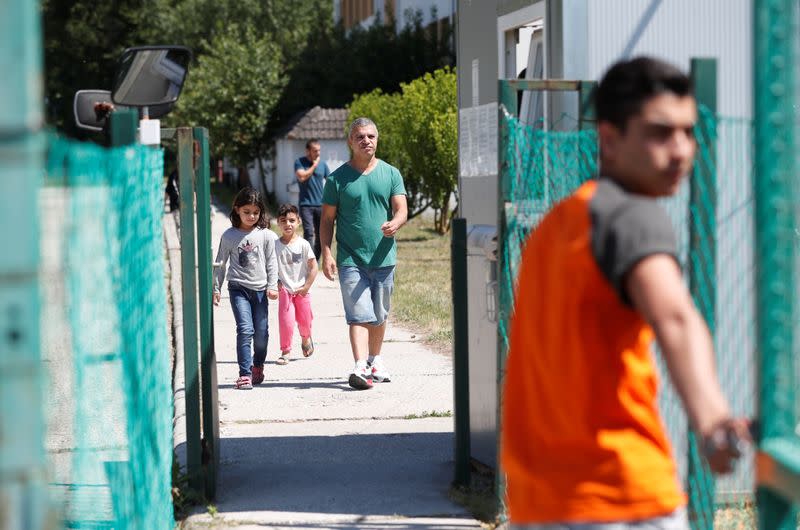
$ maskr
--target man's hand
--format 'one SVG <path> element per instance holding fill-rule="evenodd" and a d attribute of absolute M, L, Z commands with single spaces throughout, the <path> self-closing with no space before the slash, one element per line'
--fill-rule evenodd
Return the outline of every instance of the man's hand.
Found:
<path fill-rule="evenodd" d="M 279 299 L 278 298 L 278 292 L 274 290 L 268 290 L 267 293 L 268 299 L 273 300 Z"/>
<path fill-rule="evenodd" d="M 381 229 L 385 237 L 394 237 L 394 236 L 400 228 L 402 224 L 398 222 L 393 219 L 393 220 L 385 222 L 381 225 Z"/>
<path fill-rule="evenodd" d="M 723 474 L 731 472 L 735 464 L 751 441 L 749 425 L 748 420 L 731 418 L 719 423 L 710 432 L 701 434 L 701 449 L 713 472 Z"/>
<path fill-rule="evenodd" d="M 328 253 L 323 256 L 323 260 L 322 267 L 323 273 L 330 281 L 334 281 L 337 271 L 337 267 L 335 261 L 330 253 Z"/>
<path fill-rule="evenodd" d="M 219 306 L 221 297 L 221 294 L 218 292 L 214 292 L 213 295 L 213 305 L 218 306 Z"/>
<path fill-rule="evenodd" d="M 381 229 L 383 233 L 384 237 L 393 237 L 396 233 L 406 222 L 408 218 L 407 209 L 407 199 L 405 195 L 393 195 L 390 200 L 393 214 L 391 220 L 386 222 L 381 225 Z"/>

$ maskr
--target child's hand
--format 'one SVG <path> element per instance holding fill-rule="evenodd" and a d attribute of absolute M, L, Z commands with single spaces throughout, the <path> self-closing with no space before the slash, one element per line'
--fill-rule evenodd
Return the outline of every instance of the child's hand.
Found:
<path fill-rule="evenodd" d="M 278 299 L 278 292 L 274 290 L 268 290 L 267 293 L 267 295 L 270 300 L 274 300 Z"/>
<path fill-rule="evenodd" d="M 221 296 L 219 292 L 215 292 L 214 294 L 213 292 L 213 305 L 218 306 L 219 306 L 220 302 Z"/>
<path fill-rule="evenodd" d="M 296 294 L 301 296 L 305 296 L 308 294 L 310 287 L 308 287 L 304 285 L 304 286 L 298 289 L 295 293 Z"/>

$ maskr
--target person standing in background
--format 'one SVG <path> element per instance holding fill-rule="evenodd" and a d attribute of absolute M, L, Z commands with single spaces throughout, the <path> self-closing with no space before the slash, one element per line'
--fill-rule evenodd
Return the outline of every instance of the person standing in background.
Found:
<path fill-rule="evenodd" d="M 321 160 L 321 146 L 318 139 L 310 139 L 306 144 L 306 155 L 297 159 L 295 163 L 295 174 L 299 184 L 299 211 L 303 229 L 304 237 L 312 247 L 315 256 L 318 261 L 321 253 L 319 236 L 323 188 L 330 171 L 326 163 Z"/>

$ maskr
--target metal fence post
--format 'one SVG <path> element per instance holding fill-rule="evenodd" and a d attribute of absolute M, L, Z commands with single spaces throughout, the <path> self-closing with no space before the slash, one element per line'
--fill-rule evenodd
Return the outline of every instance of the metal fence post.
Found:
<path fill-rule="evenodd" d="M 761 425 L 757 463 L 757 499 L 760 529 L 796 529 L 798 513 L 791 500 L 800 501 L 800 443 L 796 434 L 796 374 L 794 368 L 797 291 L 795 273 L 796 248 L 795 222 L 797 164 L 797 144 L 795 114 L 792 110 L 797 90 L 795 75 L 797 34 L 797 0 L 755 0 L 753 4 L 753 28 L 755 172 L 754 178 L 756 241 L 756 284 L 758 375 L 758 405 Z"/>
<path fill-rule="evenodd" d="M 40 311 L 39 297 L 40 231 L 39 216 L 30 214 L 36 208 L 44 170 L 44 138 L 40 131 L 43 122 L 42 101 L 42 57 L 38 2 L 29 0 L 10 0 L 4 4 L 0 25 L 0 61 L 4 66 L 4 97 L 0 99 L 0 227 L 0 243 L 5 251 L 0 259 L 0 407 L 0 527 L 42 529 L 49 515 L 46 484 L 47 477 L 44 444 L 45 422 L 43 411 L 44 366 L 42 362 L 39 325 Z"/>
<path fill-rule="evenodd" d="M 596 128 L 596 108 L 594 102 L 595 93 L 597 85 L 597 81 L 581 81 L 578 92 L 579 99 L 578 108 L 579 119 L 578 124 L 578 130 L 591 130 Z"/>
<path fill-rule="evenodd" d="M 207 128 L 195 127 L 192 133 L 199 149 L 196 171 L 197 223 L 197 254 L 199 278 L 200 351 L 201 367 L 203 439 L 203 463 L 205 467 L 205 494 L 208 499 L 214 499 L 216 495 L 217 477 L 219 462 L 219 424 L 217 372 L 213 335 L 212 287 L 212 255 L 211 242 L 209 140 Z"/>
<path fill-rule="evenodd" d="M 466 486 L 470 485 L 470 456 L 469 377 L 468 310 L 467 257 L 467 224 L 465 218 L 453 218 L 451 232 L 451 270 L 453 313 L 453 331 L 454 377 L 455 471 L 454 481 L 457 485 Z"/>
<path fill-rule="evenodd" d="M 506 158 L 506 147 L 509 142 L 509 132 L 505 122 L 505 113 L 517 116 L 518 110 L 517 90 L 506 80 L 499 80 L 498 93 L 499 98 L 498 117 L 498 213 L 497 230 L 498 234 L 497 257 L 498 305 L 497 318 L 498 323 L 497 346 L 497 427 L 496 431 L 498 435 L 497 446 L 498 453 L 495 479 L 496 505 L 495 509 L 498 516 L 504 517 L 505 482 L 500 457 L 500 438 L 502 434 L 502 393 L 507 346 L 505 340 L 513 304 L 513 292 L 509 292 L 506 288 L 511 282 L 506 250 L 507 227 L 506 218 L 506 204 L 510 199 L 509 195 L 510 187 L 508 171 L 509 162 Z"/>
<path fill-rule="evenodd" d="M 703 316 L 713 337 L 716 325 L 716 264 L 717 256 L 716 208 L 717 204 L 716 159 L 717 68 L 716 59 L 691 59 L 691 75 L 694 84 L 696 100 L 700 109 L 698 128 L 699 135 L 704 141 L 699 143 L 707 147 L 707 151 L 698 153 L 690 183 L 689 222 L 690 245 L 689 254 L 689 285 L 694 302 Z M 690 430 L 688 436 L 688 483 L 690 522 L 694 530 L 712 530 L 714 523 L 715 491 L 715 480 L 703 457 L 695 434 Z"/>
<path fill-rule="evenodd" d="M 136 136 L 138 124 L 138 111 L 135 109 L 120 109 L 112 112 L 109 117 L 110 123 L 110 128 L 111 146 L 116 147 L 134 144 L 136 141 Z"/>
<path fill-rule="evenodd" d="M 180 237 L 181 257 L 183 333 L 186 405 L 187 455 L 187 472 L 190 488 L 197 492 L 204 492 L 204 482 L 202 464 L 201 437 L 200 384 L 199 378 L 198 345 L 197 278 L 195 244 L 195 221 L 194 217 L 195 205 L 194 188 L 195 175 L 193 166 L 194 148 L 192 129 L 187 127 L 177 128 L 178 154 L 178 169 L 180 200 Z"/>

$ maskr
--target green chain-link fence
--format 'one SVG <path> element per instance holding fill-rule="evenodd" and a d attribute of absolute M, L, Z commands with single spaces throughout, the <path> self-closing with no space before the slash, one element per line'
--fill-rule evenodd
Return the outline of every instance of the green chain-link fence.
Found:
<path fill-rule="evenodd" d="M 700 310 L 708 318 L 715 340 L 721 382 L 736 414 L 752 417 L 756 412 L 755 261 L 752 130 L 750 120 L 716 117 L 703 107 L 697 129 L 698 153 L 693 178 L 685 183 L 674 197 L 662 201 L 673 223 L 677 236 L 681 263 Z M 501 343 L 507 340 L 506 330 L 513 299 L 514 280 L 522 246 L 529 232 L 549 208 L 596 174 L 597 147 L 595 131 L 547 132 L 521 123 L 513 116 L 505 113 L 501 118 L 501 129 L 508 139 L 502 147 L 504 151 L 505 221 L 501 278 L 501 304 L 500 319 Z M 672 441 L 681 476 L 690 496 L 692 527 L 697 528 L 754 528 L 753 492 L 754 471 L 752 454 L 745 455 L 736 472 L 717 481 L 716 490 L 690 438 L 686 417 L 659 353 L 655 353 L 663 384 L 659 404 Z"/>
<path fill-rule="evenodd" d="M 172 412 L 171 371 L 167 327 L 165 267 L 161 221 L 163 210 L 163 151 L 149 147 L 133 146 L 110 149 L 51 137 L 47 163 L 47 185 L 40 190 L 40 205 L 31 212 L 42 219 L 41 327 L 43 356 L 50 376 L 46 382 L 48 426 L 46 446 L 49 455 L 51 491 L 65 528 L 165 529 L 174 526 L 171 495 L 172 437 Z"/>

